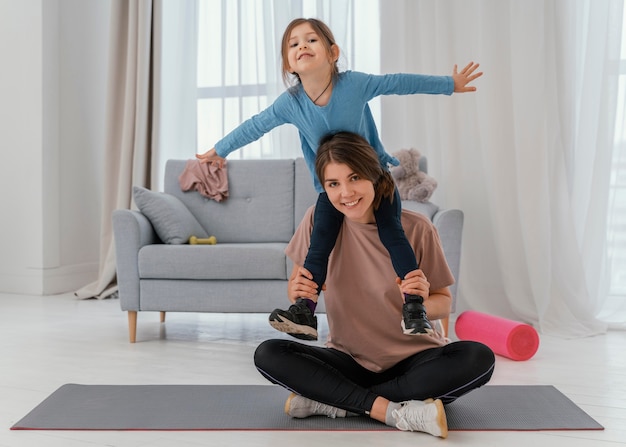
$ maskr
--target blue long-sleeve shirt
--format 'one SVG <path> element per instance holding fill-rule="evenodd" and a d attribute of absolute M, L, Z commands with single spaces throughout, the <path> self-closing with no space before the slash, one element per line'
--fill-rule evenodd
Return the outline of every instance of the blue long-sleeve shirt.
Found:
<path fill-rule="evenodd" d="M 435 94 L 452 95 L 454 88 L 452 76 L 438 76 L 411 74 L 374 75 L 351 71 L 347 71 L 339 74 L 334 84 L 330 100 L 326 106 L 316 106 L 306 94 L 301 83 L 282 93 L 271 106 L 244 122 L 214 145 L 218 155 L 224 157 L 245 145 L 255 141 L 277 126 L 289 123 L 295 125 L 299 132 L 303 155 L 313 180 L 316 192 L 323 192 L 323 188 L 315 173 L 315 160 L 317 148 L 322 137 L 330 133 L 345 131 L 356 133 L 365 138 L 376 151 L 382 166 L 399 165 L 399 161 L 387 153 L 384 149 L 368 104 L 370 100 L 380 95 Z"/>

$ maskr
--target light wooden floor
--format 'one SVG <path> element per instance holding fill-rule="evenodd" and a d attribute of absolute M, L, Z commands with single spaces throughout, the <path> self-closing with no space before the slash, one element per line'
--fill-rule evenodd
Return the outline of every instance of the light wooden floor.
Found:
<path fill-rule="evenodd" d="M 168 314 L 166 323 L 161 326 L 157 312 L 139 314 L 137 344 L 128 344 L 126 314 L 120 311 L 118 300 L 80 301 L 69 295 L 41 297 L 0 294 L 0 446 L 55 447 L 114 446 L 128 447 L 241 446 L 267 446 L 322 447 L 327 445 L 392 447 L 413 445 L 426 446 L 527 446 L 576 447 L 626 445 L 626 332 L 611 332 L 605 336 L 574 340 L 567 340 L 542 336 L 540 349 L 533 359 L 525 362 L 515 362 L 499 356 L 491 384 L 553 384 L 607 429 L 599 431 L 511 432 L 451 432 L 446 441 L 420 433 L 385 432 L 188 432 L 9 431 L 10 427 L 60 386 L 66 383 L 99 384 L 268 384 L 253 367 L 252 356 L 256 345 L 264 339 L 281 336 L 266 323 L 267 315 Z M 320 331 L 324 337 L 327 329 L 322 320 Z"/>

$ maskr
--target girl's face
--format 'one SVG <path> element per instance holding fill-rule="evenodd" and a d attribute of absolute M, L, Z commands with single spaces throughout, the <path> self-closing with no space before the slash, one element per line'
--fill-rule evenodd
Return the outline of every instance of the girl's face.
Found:
<path fill-rule="evenodd" d="M 333 62 L 332 57 L 329 57 L 326 47 L 319 36 L 313 29 L 309 23 L 304 23 L 297 26 L 292 30 L 288 41 L 287 58 L 289 65 L 289 72 L 296 73 L 301 76 L 318 72 L 325 74 L 325 71 L 331 70 Z"/>
<path fill-rule="evenodd" d="M 374 184 L 369 180 L 363 179 L 351 169 L 348 165 L 344 164 L 331 162 L 324 169 L 324 188 L 332 205 L 349 219 L 356 222 L 363 223 L 375 223 L 373 204 L 375 195 Z"/>

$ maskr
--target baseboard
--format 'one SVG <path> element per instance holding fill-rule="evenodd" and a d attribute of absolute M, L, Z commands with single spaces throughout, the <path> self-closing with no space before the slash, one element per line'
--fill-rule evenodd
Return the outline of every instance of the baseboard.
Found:
<path fill-rule="evenodd" d="M 97 262 L 76 264 L 44 269 L 27 269 L 9 274 L 0 275 L 0 292 L 7 293 L 30 295 L 52 295 L 70 292 L 77 290 L 97 280 L 99 267 Z"/>

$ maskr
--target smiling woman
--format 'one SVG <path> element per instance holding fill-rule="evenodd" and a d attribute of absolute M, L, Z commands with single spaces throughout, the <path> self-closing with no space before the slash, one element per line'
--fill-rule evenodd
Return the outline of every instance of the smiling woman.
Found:
<path fill-rule="evenodd" d="M 321 414 L 332 418 L 363 415 L 405 431 L 420 431 L 446 438 L 447 428 L 444 405 L 488 382 L 492 374 L 495 361 L 493 352 L 481 343 L 465 341 L 450 343 L 438 329 L 411 338 L 396 329 L 406 307 L 402 302 L 403 294 L 424 296 L 424 306 L 430 319 L 446 318 L 450 311 L 451 297 L 449 287 L 453 281 L 437 234 L 429 220 L 424 216 L 404 210 L 400 218 L 410 244 L 420 263 L 420 269 L 409 273 L 401 282 L 396 277 L 390 255 L 380 239 L 374 214 L 377 206 L 394 197 L 394 184 L 389 172 L 382 168 L 374 150 L 363 138 L 353 133 L 341 132 L 326 137 L 319 146 L 316 161 L 316 171 L 332 204 L 344 217 L 330 262 L 324 295 L 329 331 L 326 347 L 313 346 L 283 339 L 267 340 L 256 349 L 254 361 L 259 372 L 270 381 L 294 391 L 285 404 L 285 412 L 296 419 Z M 306 214 L 285 251 L 295 264 L 288 285 L 288 297 L 292 301 L 317 299 L 317 285 L 303 266 L 306 253 L 312 241 L 313 229 L 318 223 L 311 207 Z"/>

